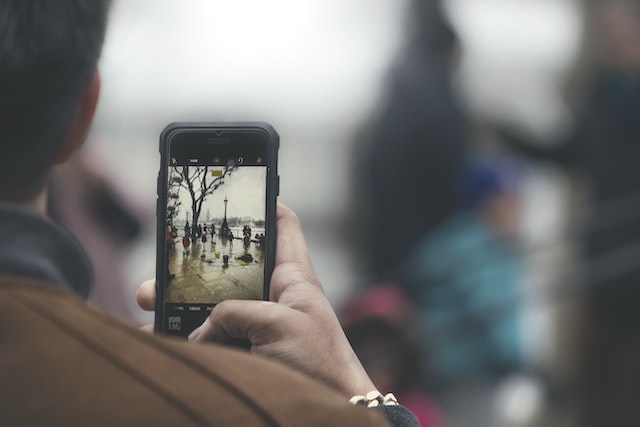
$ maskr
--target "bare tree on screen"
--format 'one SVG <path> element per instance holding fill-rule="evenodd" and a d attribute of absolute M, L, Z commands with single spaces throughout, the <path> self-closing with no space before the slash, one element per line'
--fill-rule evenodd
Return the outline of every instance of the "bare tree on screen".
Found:
<path fill-rule="evenodd" d="M 198 224 L 204 202 L 213 193 L 225 182 L 225 178 L 239 167 L 235 166 L 226 166 L 222 171 L 218 168 L 211 169 L 209 166 L 199 166 L 195 167 L 183 166 L 175 168 L 171 175 L 169 195 L 176 194 L 177 196 L 178 191 L 170 191 L 174 189 L 178 190 L 182 188 L 187 190 L 190 196 L 192 217 L 191 226 L 195 228 Z M 167 212 L 170 215 L 177 215 L 177 210 Z M 179 202 L 177 202 L 175 209 L 179 208 Z"/>

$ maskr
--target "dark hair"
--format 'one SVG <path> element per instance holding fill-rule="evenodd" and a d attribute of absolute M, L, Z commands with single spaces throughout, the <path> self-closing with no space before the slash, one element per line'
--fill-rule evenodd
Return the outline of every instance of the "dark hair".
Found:
<path fill-rule="evenodd" d="M 66 140 L 79 103 L 93 76 L 103 46 L 110 0 L 0 0 L 0 199 L 26 200 L 36 195 L 43 187 L 56 156 Z"/>

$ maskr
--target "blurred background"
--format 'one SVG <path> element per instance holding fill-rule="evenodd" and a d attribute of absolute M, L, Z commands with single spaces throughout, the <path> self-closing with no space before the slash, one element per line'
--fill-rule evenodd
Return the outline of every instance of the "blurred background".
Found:
<path fill-rule="evenodd" d="M 280 200 L 296 210 L 302 222 L 315 268 L 361 359 L 382 391 L 392 391 L 429 426 L 628 426 L 640 424 L 640 312 L 635 306 L 640 294 L 640 19 L 640 2 L 633 0 L 311 0 L 305 1 L 115 0 L 101 64 L 103 90 L 93 131 L 79 156 L 54 175 L 51 214 L 78 235 L 93 259 L 97 280 L 93 302 L 135 324 L 152 322 L 152 315 L 140 312 L 133 301 L 137 285 L 155 273 L 155 199 L 159 133 L 169 121 L 270 121 L 280 134 Z"/>

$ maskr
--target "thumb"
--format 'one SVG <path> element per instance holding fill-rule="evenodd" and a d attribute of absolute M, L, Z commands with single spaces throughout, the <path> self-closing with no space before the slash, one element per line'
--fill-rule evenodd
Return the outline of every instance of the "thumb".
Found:
<path fill-rule="evenodd" d="M 189 335 L 189 341 L 200 342 L 210 341 L 224 343 L 236 339 L 243 339 L 248 340 L 254 345 L 270 342 L 282 337 L 285 332 L 282 327 L 291 321 L 290 316 L 295 314 L 290 308 L 268 301 L 244 300 L 226 300 L 216 305 L 209 316 L 202 324 Z"/>

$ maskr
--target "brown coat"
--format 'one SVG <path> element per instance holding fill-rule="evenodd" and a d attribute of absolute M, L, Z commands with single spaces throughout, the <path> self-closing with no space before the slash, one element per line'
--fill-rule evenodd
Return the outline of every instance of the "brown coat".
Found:
<path fill-rule="evenodd" d="M 0 425 L 5 426 L 226 426 L 386 426 L 383 417 L 375 411 L 351 406 L 345 397 L 327 387 L 272 361 L 218 346 L 189 344 L 181 341 L 146 334 L 90 307 L 84 301 L 65 291 L 43 282 L 10 276 L 0 276 Z"/>

